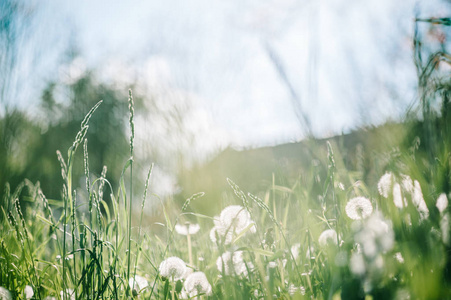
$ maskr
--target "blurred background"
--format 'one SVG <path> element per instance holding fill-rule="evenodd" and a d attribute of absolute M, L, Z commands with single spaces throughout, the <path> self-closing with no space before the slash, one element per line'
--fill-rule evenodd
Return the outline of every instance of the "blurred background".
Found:
<path fill-rule="evenodd" d="M 40 182 L 44 193 L 51 199 L 61 199 L 62 178 L 55 150 L 65 153 L 72 143 L 84 116 L 98 100 L 104 101 L 91 120 L 88 135 L 89 163 L 93 176 L 99 176 L 104 165 L 108 166 L 107 178 L 115 187 L 128 156 L 128 89 L 133 88 L 135 103 L 137 181 L 143 181 L 151 163 L 155 163 L 151 191 L 160 197 L 177 194 L 184 198 L 190 193 L 203 191 L 205 187 L 192 181 L 195 176 L 206 182 L 214 175 L 200 171 L 205 166 L 218 172 L 232 162 L 236 165 L 235 171 L 217 173 L 226 185 L 225 176 L 246 175 L 244 163 L 248 159 L 229 158 L 239 153 L 248 153 L 262 169 L 252 172 L 270 174 L 275 166 L 292 165 L 291 157 L 302 156 L 296 148 L 276 148 L 281 144 L 293 144 L 306 139 L 320 139 L 347 134 L 362 128 L 403 121 L 407 114 L 418 114 L 418 77 L 414 62 L 413 39 L 416 17 L 445 17 L 451 15 L 451 2 L 446 0 L 402 1 L 380 0 L 355 1 L 335 0 L 274 0 L 220 1 L 216 0 L 168 1 L 66 1 L 0 0 L 0 188 L 9 182 L 13 188 L 25 178 Z M 425 22 L 417 28 L 424 44 L 424 56 L 449 46 L 451 32 Z M 80 188 L 84 187 L 82 150 L 78 152 L 76 165 Z M 450 72 L 449 64 L 439 64 L 440 72 Z M 266 149 L 258 155 L 248 149 Z"/>

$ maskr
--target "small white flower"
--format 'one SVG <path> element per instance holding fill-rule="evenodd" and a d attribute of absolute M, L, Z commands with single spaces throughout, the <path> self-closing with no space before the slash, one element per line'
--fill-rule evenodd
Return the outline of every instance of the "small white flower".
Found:
<path fill-rule="evenodd" d="M 178 234 L 185 235 L 193 235 L 197 233 L 200 229 L 200 228 L 199 224 L 191 224 L 187 222 L 185 225 L 178 225 L 180 224 L 175 225 L 175 229 Z"/>
<path fill-rule="evenodd" d="M 356 197 L 351 199 L 350 199 L 347 204 L 345 209 L 347 214 L 350 219 L 357 220 L 367 218 L 373 212 L 373 208 L 371 203 L 370 200 L 364 197 Z"/>
<path fill-rule="evenodd" d="M 33 297 L 34 293 L 34 292 L 31 286 L 30 285 L 26 285 L 24 289 L 24 294 L 26 299 L 31 299 Z"/>
<path fill-rule="evenodd" d="M 445 193 L 442 193 L 438 198 L 436 203 L 436 207 L 437 207 L 440 213 L 443 213 L 447 207 L 448 205 L 448 201 L 447 197 Z"/>
<path fill-rule="evenodd" d="M 159 267 L 159 271 L 161 276 L 169 278 L 170 280 L 177 281 L 183 278 L 184 275 L 186 271 L 186 266 L 185 262 L 181 259 L 177 257 L 169 257 L 169 258 L 165 260 L 161 263 Z"/>
<path fill-rule="evenodd" d="M 288 288 L 288 294 L 289 292 L 290 296 L 294 296 L 294 294 L 300 289 L 297 287 L 292 283 L 291 283 Z"/>
<path fill-rule="evenodd" d="M 147 287 L 148 287 L 148 283 L 146 279 L 144 277 L 137 275 L 135 275 L 135 277 L 129 279 L 129 285 L 131 289 L 136 291 L 138 293 L 143 289 Z"/>
<path fill-rule="evenodd" d="M 334 244 L 337 245 L 337 234 L 335 230 L 331 229 L 326 229 L 328 230 L 323 231 L 320 236 L 319 235 L 318 241 L 321 247 L 325 247 L 328 245 Z"/>
<path fill-rule="evenodd" d="M 206 276 L 203 272 L 194 272 L 187 277 L 184 283 L 182 294 L 182 298 L 191 298 L 195 297 L 199 295 L 211 295 L 212 291 L 212 288 Z"/>
<path fill-rule="evenodd" d="M 401 253 L 400 252 L 396 252 L 394 256 L 397 261 L 402 264 L 404 263 L 404 259 Z"/>
<path fill-rule="evenodd" d="M 12 300 L 12 296 L 11 292 L 7 289 L 3 287 L 0 287 L 0 300 Z"/>
<path fill-rule="evenodd" d="M 393 175 L 391 172 L 387 172 L 383 175 L 382 175 L 377 185 L 378 190 L 380 195 L 384 197 L 384 198 L 388 198 L 391 187 L 393 183 Z"/>

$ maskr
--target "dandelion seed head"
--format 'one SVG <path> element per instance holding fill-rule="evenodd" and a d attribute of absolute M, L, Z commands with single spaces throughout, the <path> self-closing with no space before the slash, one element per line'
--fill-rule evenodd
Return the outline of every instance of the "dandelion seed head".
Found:
<path fill-rule="evenodd" d="M 216 262 L 217 268 L 220 272 L 224 272 L 227 275 L 241 275 L 248 276 L 248 268 L 253 270 L 253 265 L 250 263 L 246 264 L 243 259 L 243 251 L 236 251 L 232 253 L 228 251 L 219 256 Z"/>
<path fill-rule="evenodd" d="M 422 218 L 426 218 L 428 216 L 429 212 L 422 193 L 421 187 L 418 181 L 416 179 L 414 182 L 414 187 L 412 195 L 412 201 L 416 206 L 422 217 Z"/>
<path fill-rule="evenodd" d="M 135 275 L 135 277 L 129 279 L 129 285 L 131 289 L 136 291 L 137 292 L 147 287 L 148 287 L 148 281 L 143 277 L 139 275 Z"/>
<path fill-rule="evenodd" d="M 323 231 L 320 236 L 319 235 L 318 241 L 321 247 L 325 247 L 328 245 L 334 244 L 337 245 L 337 234 L 335 230 L 331 229 L 326 229 L 328 230 Z"/>
<path fill-rule="evenodd" d="M 448 206 L 448 201 L 447 197 L 445 193 L 442 193 L 438 198 L 436 203 L 436 207 L 437 207 L 440 213 L 443 213 Z"/>
<path fill-rule="evenodd" d="M 169 257 L 169 258 L 165 260 L 160 264 L 159 269 L 160 275 L 168 278 L 175 281 L 182 279 L 186 271 L 186 266 L 185 262 L 181 259 L 177 257 Z"/>
<path fill-rule="evenodd" d="M 212 291 L 212 288 L 206 276 L 203 272 L 194 272 L 187 277 L 184 283 L 182 294 L 182 298 L 192 298 L 197 296 L 201 294 L 211 295 Z"/>
<path fill-rule="evenodd" d="M 256 227 L 255 223 L 251 220 L 249 212 L 241 206 L 237 205 L 232 205 L 227 207 L 221 212 L 220 216 L 213 219 L 214 225 L 213 229 L 210 232 L 210 238 L 212 242 L 217 243 L 217 236 L 223 238 L 225 244 L 229 244 L 233 241 L 233 236 L 239 234 L 244 230 L 250 226 L 249 230 L 252 234 L 256 232 Z"/>
<path fill-rule="evenodd" d="M 349 200 L 345 208 L 347 216 L 354 220 L 364 219 L 371 215 L 372 211 L 373 213 L 373 208 L 370 200 L 364 197 L 356 197 Z"/>
<path fill-rule="evenodd" d="M 369 258 L 375 258 L 379 253 L 384 252 L 391 250 L 394 244 L 394 233 L 391 224 L 387 223 L 379 212 L 377 212 L 367 219 L 367 221 L 361 226 L 356 229 L 355 240 L 360 246 L 361 244 L 361 249 L 364 255 Z"/>
<path fill-rule="evenodd" d="M 193 235 L 197 233 L 200 229 L 200 225 L 198 224 L 191 224 L 187 222 L 185 225 L 181 225 L 179 224 L 175 225 L 175 229 L 178 234 L 183 235 Z"/>
<path fill-rule="evenodd" d="M 26 299 L 31 299 L 33 297 L 34 293 L 33 289 L 30 285 L 26 285 L 24 289 L 24 294 Z"/>
<path fill-rule="evenodd" d="M 3 287 L 0 287 L 0 299 L 3 300 L 12 300 L 12 296 L 11 292 L 7 289 Z"/>
<path fill-rule="evenodd" d="M 396 207 L 401 208 L 407 206 L 407 202 L 405 198 L 402 197 L 401 188 L 400 184 L 399 183 L 395 183 L 393 187 L 393 200 Z"/>
<path fill-rule="evenodd" d="M 402 174 L 401 176 L 402 180 L 401 182 L 402 186 L 402 188 L 406 191 L 410 193 L 413 191 L 414 185 L 413 187 L 413 182 L 410 176 Z"/>
<path fill-rule="evenodd" d="M 389 193 L 391 189 L 391 187 L 393 183 L 393 175 L 391 172 L 387 172 L 383 175 L 382 175 L 378 182 L 377 187 L 380 195 L 384 197 L 384 198 L 388 198 L 389 197 Z"/>
<path fill-rule="evenodd" d="M 230 228 L 230 230 L 234 231 L 237 233 L 239 233 L 252 223 L 249 212 L 243 207 L 238 205 L 232 205 L 223 209 L 220 215 L 219 219 L 221 224 L 226 230 Z"/>
<path fill-rule="evenodd" d="M 67 288 L 69 289 L 63 290 L 65 291 L 60 291 L 60 293 L 61 299 L 67 299 L 68 296 L 70 300 L 75 300 L 75 293 L 73 289 Z M 65 298 L 64 298 L 64 294 L 67 297 Z"/>
<path fill-rule="evenodd" d="M 295 261 L 299 256 L 300 250 L 300 243 L 298 243 L 294 244 L 291 248 L 291 253 Z"/>
<path fill-rule="evenodd" d="M 361 275 L 365 274 L 366 269 L 365 266 L 365 262 L 362 254 L 354 252 L 351 256 L 350 261 L 350 269 L 353 274 L 357 275 Z"/>

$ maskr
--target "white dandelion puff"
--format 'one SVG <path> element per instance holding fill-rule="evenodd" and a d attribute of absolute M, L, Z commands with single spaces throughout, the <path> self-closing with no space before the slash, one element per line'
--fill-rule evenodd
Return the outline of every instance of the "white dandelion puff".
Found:
<path fill-rule="evenodd" d="M 183 235 L 193 235 L 197 233 L 200 229 L 200 225 L 198 224 L 190 224 L 188 221 L 185 225 L 181 225 L 179 224 L 175 225 L 175 229 L 178 234 Z"/>
<path fill-rule="evenodd" d="M 239 233 L 249 226 L 249 225 L 254 224 L 251 219 L 248 211 L 244 207 L 237 205 L 232 205 L 223 209 L 219 217 L 220 222 L 223 227 L 227 230 L 231 230 L 237 233 Z"/>
<path fill-rule="evenodd" d="M 7 289 L 3 287 L 0 287 L 0 299 L 3 300 L 12 300 L 12 296 L 11 292 Z"/>
<path fill-rule="evenodd" d="M 442 193 L 438 198 L 436 204 L 436 206 L 441 214 L 444 212 L 448 205 L 448 201 L 447 197 L 445 193 Z"/>
<path fill-rule="evenodd" d="M 143 277 L 139 275 L 135 275 L 135 277 L 129 279 L 129 284 L 130 288 L 138 293 L 143 289 L 146 289 L 144 288 L 148 287 L 148 281 Z"/>
<path fill-rule="evenodd" d="M 403 198 L 401 190 L 401 187 L 399 183 L 395 183 L 393 187 L 393 201 L 396 207 L 401 208 L 407 206 L 407 202 L 405 198 Z"/>
<path fill-rule="evenodd" d="M 394 244 L 394 233 L 391 226 L 385 221 L 380 213 L 375 213 L 360 227 L 356 230 L 357 232 L 355 235 L 355 240 L 361 247 L 364 255 L 369 258 L 375 258 L 379 253 L 391 250 Z"/>
<path fill-rule="evenodd" d="M 206 276 L 203 272 L 194 272 L 187 277 L 184 283 L 183 289 L 181 294 L 183 298 L 193 298 L 197 296 L 204 295 L 211 295 L 212 291 L 212 288 Z"/>
<path fill-rule="evenodd" d="M 213 228 L 210 232 L 210 238 L 212 242 L 217 243 L 217 237 L 221 237 L 225 244 L 230 244 L 235 236 L 239 234 L 244 230 L 248 229 L 252 233 L 256 233 L 256 227 L 255 223 L 251 220 L 249 212 L 243 207 L 238 205 L 232 205 L 225 208 L 221 213 L 219 217 L 215 217 L 213 220 L 215 226 Z"/>
<path fill-rule="evenodd" d="M 295 260 L 299 257 L 300 249 L 300 243 L 298 243 L 294 244 L 291 248 L 291 253 L 294 260 Z"/>
<path fill-rule="evenodd" d="M 319 235 L 318 241 L 321 247 L 325 247 L 328 245 L 334 244 L 337 245 L 337 234 L 335 230 L 331 229 L 326 229 L 328 230 L 323 231 L 320 236 Z"/>
<path fill-rule="evenodd" d="M 66 299 L 75 300 L 75 293 L 73 289 L 72 289 L 69 288 L 64 291 L 60 291 L 61 300 L 62 299 Z M 67 297 L 64 297 L 65 296 Z"/>
<path fill-rule="evenodd" d="M 34 293 L 33 289 L 30 285 L 26 285 L 24 289 L 24 293 L 25 299 L 31 299 L 33 297 Z"/>
<path fill-rule="evenodd" d="M 164 277 L 168 278 L 174 281 L 178 281 L 178 280 L 182 279 L 186 271 L 186 266 L 185 262 L 181 259 L 177 257 L 169 257 L 169 258 L 165 260 L 160 264 L 159 269 L 160 275 Z"/>
<path fill-rule="evenodd" d="M 378 182 L 377 187 L 380 195 L 384 197 L 384 198 L 388 198 L 389 197 L 389 193 L 391 189 L 391 187 L 393 183 L 393 174 L 390 172 L 386 172 L 385 174 L 381 176 L 380 180 Z"/>
<path fill-rule="evenodd" d="M 429 212 L 422 193 L 421 187 L 418 181 L 416 179 L 414 182 L 414 187 L 412 195 L 412 201 L 415 205 L 422 216 L 423 218 L 428 216 Z"/>
<path fill-rule="evenodd" d="M 349 200 L 345 208 L 347 214 L 350 219 L 357 220 L 367 218 L 373 212 L 373 208 L 371 203 L 370 200 L 364 197 L 356 197 Z"/>
<path fill-rule="evenodd" d="M 354 252 L 351 256 L 350 261 L 350 269 L 353 274 L 357 275 L 361 275 L 365 274 L 366 269 L 365 266 L 365 262 L 362 254 Z"/>
<path fill-rule="evenodd" d="M 413 182 L 410 176 L 402 174 L 401 173 L 402 182 L 401 180 L 402 187 L 404 190 L 410 193 L 412 193 L 414 188 L 413 183 Z"/>
<path fill-rule="evenodd" d="M 217 269 L 227 275 L 241 275 L 248 276 L 248 268 L 252 271 L 253 267 L 252 263 L 246 264 L 243 259 L 243 251 L 236 251 L 232 253 L 228 251 L 219 256 L 216 262 Z"/>

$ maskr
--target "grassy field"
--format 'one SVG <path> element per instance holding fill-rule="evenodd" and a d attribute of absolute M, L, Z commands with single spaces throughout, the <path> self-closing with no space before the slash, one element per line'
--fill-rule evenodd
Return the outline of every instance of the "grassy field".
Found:
<path fill-rule="evenodd" d="M 451 255 L 449 198 L 451 183 L 450 135 L 451 121 L 449 117 L 451 89 L 450 76 L 430 84 L 429 60 L 420 66 L 420 101 L 430 104 L 430 98 L 441 101 L 440 113 L 434 114 L 427 105 L 423 105 L 423 120 L 409 123 L 406 138 L 385 152 L 370 151 L 369 155 L 377 157 L 381 167 L 376 181 L 367 183 L 360 168 L 347 170 L 340 147 L 327 143 L 320 147 L 325 155 L 320 159 L 311 161 L 290 185 L 281 185 L 275 176 L 271 184 L 252 194 L 240 188 L 240 183 L 224 177 L 229 186 L 223 192 L 224 196 L 216 200 L 218 209 L 212 214 L 199 213 L 194 208 L 208 199 L 201 190 L 181 203 L 172 199 L 161 199 L 159 210 L 161 222 L 145 221 L 143 211 L 152 189 L 149 183 L 152 173 L 151 167 L 140 196 L 130 192 L 134 180 L 134 133 L 134 106 L 131 91 L 129 99 L 130 157 L 124 165 L 118 186 L 112 186 L 107 179 L 107 166 L 97 179 L 92 175 L 86 137 L 90 120 L 103 105 L 100 101 L 85 117 L 71 147 L 58 155 L 64 184 L 61 188 L 61 199 L 47 199 L 38 184 L 27 180 L 15 187 L 6 186 L 1 198 L 0 227 L 0 299 L 334 299 L 451 299 Z M 72 172 L 75 165 L 85 167 L 86 188 L 83 193 L 77 192 Z M 83 152 L 84 160 L 74 160 L 76 151 Z M 443 60 L 449 59 L 449 55 L 441 53 Z"/>

